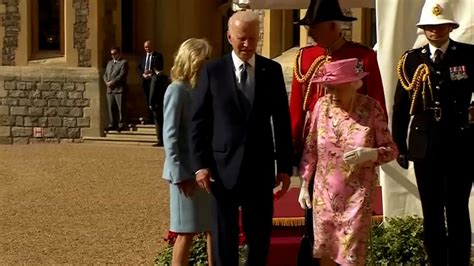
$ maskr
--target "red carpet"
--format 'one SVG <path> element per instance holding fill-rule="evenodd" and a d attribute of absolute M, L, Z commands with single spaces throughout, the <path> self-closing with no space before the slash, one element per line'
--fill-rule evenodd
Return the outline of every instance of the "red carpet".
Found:
<path fill-rule="evenodd" d="M 300 241 L 304 231 L 304 211 L 300 206 L 298 202 L 299 188 L 291 188 L 283 197 L 278 200 L 275 200 L 274 205 L 273 231 L 272 234 L 268 266 L 290 266 L 295 265 Z M 373 213 L 376 220 L 380 219 L 383 213 L 382 206 L 382 201 L 381 188 L 377 187 L 375 192 L 373 204 Z"/>

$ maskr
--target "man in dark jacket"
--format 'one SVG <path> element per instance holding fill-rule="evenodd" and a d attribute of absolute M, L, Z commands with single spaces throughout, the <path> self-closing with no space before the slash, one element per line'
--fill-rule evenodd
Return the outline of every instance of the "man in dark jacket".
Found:
<path fill-rule="evenodd" d="M 163 99 L 168 82 L 168 78 L 163 73 L 163 55 L 153 50 L 152 43 L 149 39 L 144 44 L 144 49 L 146 53 L 141 60 L 138 66 L 138 71 L 142 78 L 142 82 L 147 108 L 150 110 L 151 114 L 148 119 L 152 119 L 156 127 L 157 143 L 152 146 L 163 146 L 162 139 L 163 115 Z"/>
<path fill-rule="evenodd" d="M 430 0 L 425 3 L 417 26 L 423 30 L 429 43 L 423 47 L 407 51 L 402 57 L 398 65 L 399 80 L 394 99 L 392 126 L 393 136 L 400 152 L 397 162 L 407 170 L 409 160 L 414 161 L 414 169 L 421 201 L 424 220 L 425 245 L 431 265 L 450 265 L 469 266 L 471 243 L 471 233 L 469 207 L 469 200 L 472 184 L 471 170 L 472 160 L 472 143 L 474 139 L 473 124 L 469 122 L 469 112 L 472 95 L 474 91 L 474 63 L 468 55 L 474 53 L 474 46 L 454 41 L 449 38 L 449 33 L 460 25 L 454 21 L 450 5 L 447 0 Z M 407 145 L 407 134 L 411 118 L 411 123 Z"/>

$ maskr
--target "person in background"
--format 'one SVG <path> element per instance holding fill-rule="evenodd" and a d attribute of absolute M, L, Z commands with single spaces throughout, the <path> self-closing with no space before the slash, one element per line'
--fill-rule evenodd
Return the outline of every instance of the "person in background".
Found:
<path fill-rule="evenodd" d="M 278 63 L 256 54 L 260 28 L 258 14 L 252 11 L 240 11 L 233 14 L 229 20 L 227 38 L 233 49 L 231 53 L 205 64 L 200 73 L 196 88 L 193 92 L 193 108 L 191 116 L 191 136 L 194 159 L 193 167 L 199 185 L 213 195 L 214 221 L 212 231 L 214 242 L 214 257 L 218 266 L 237 266 L 239 262 L 238 246 L 239 242 L 239 209 L 241 214 L 243 230 L 246 236 L 248 248 L 247 265 L 266 265 L 269 251 L 273 212 L 273 188 L 281 184 L 281 190 L 277 191 L 277 197 L 284 195 L 290 186 L 291 163 L 291 137 L 288 101 L 281 67 Z"/>
<path fill-rule="evenodd" d="M 364 85 L 362 80 L 368 73 L 361 70 L 357 57 L 326 63 L 311 81 L 326 87 L 328 93 L 320 98 L 314 107 L 299 169 L 302 183 L 299 201 L 302 208 L 313 208 L 314 238 L 314 257 L 320 259 L 320 265 L 365 265 L 372 214 L 372 202 L 377 181 L 376 167 L 395 159 L 398 151 L 389 131 L 386 116 L 379 102 L 373 98 L 356 92 Z M 314 178 L 314 187 L 307 186 Z M 312 191 L 313 201 L 309 199 Z"/>
<path fill-rule="evenodd" d="M 112 59 L 107 64 L 103 78 L 105 84 L 107 88 L 107 99 L 109 119 L 109 123 L 105 130 L 106 131 L 115 130 L 119 131 L 123 130 L 124 124 L 124 96 L 127 88 L 128 62 L 122 57 L 120 47 L 113 47 L 110 51 Z"/>
<path fill-rule="evenodd" d="M 173 248 L 172 266 L 188 265 L 189 252 L 193 242 L 193 238 L 196 233 L 207 232 L 208 265 L 213 265 L 213 260 L 211 252 L 211 237 L 210 233 L 211 221 L 211 196 L 197 185 L 191 165 L 192 154 L 188 137 L 191 107 L 191 91 L 196 85 L 197 74 L 203 63 L 210 56 L 211 48 L 206 39 L 199 39 L 191 38 L 182 43 L 175 57 L 171 73 L 172 82 L 167 89 L 164 99 L 164 112 L 165 116 L 163 136 L 164 140 L 165 160 L 163 172 L 163 178 L 169 182 L 170 194 L 170 231 L 177 232 L 177 238 Z"/>
<path fill-rule="evenodd" d="M 162 132 L 163 124 L 163 99 L 166 87 L 163 82 L 163 57 L 161 53 L 154 51 L 151 40 L 144 41 L 144 49 L 146 53 L 142 58 L 138 66 L 138 72 L 142 79 L 142 85 L 144 92 L 147 107 L 150 113 L 148 118 L 140 118 L 144 123 L 146 119 L 153 120 L 156 129 L 157 143 L 152 145 L 155 147 L 163 146 Z"/>
<path fill-rule="evenodd" d="M 392 125 L 393 136 L 400 152 L 397 161 L 401 167 L 407 169 L 410 161 L 414 162 L 414 170 L 422 207 L 424 222 L 424 244 L 431 265 L 445 265 L 468 266 L 470 261 L 471 243 L 471 228 L 469 208 L 469 201 L 472 185 L 472 154 L 474 138 L 474 124 L 469 119 L 469 111 L 473 106 L 472 102 L 474 90 L 474 62 L 468 55 L 474 53 L 474 46 L 450 40 L 450 33 L 460 26 L 454 19 L 450 1 L 444 0 L 426 0 L 417 27 L 423 31 L 429 43 L 421 47 L 407 51 L 403 55 L 397 65 L 398 81 L 394 98 Z"/>

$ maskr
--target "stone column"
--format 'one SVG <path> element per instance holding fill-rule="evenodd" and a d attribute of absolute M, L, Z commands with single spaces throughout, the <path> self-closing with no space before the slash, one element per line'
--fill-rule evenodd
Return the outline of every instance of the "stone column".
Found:
<path fill-rule="evenodd" d="M 300 47 L 304 47 L 313 42 L 313 40 L 308 36 L 308 32 L 305 28 L 305 27 L 300 26 Z M 304 9 L 300 10 L 300 19 L 302 19 L 306 14 L 307 9 Z"/>
<path fill-rule="evenodd" d="M 264 10 L 264 17 L 263 22 L 264 28 L 263 32 L 264 32 L 263 40 L 262 55 L 272 58 L 279 56 L 282 52 L 282 31 L 283 27 L 282 22 L 283 19 L 281 10 Z"/>
<path fill-rule="evenodd" d="M 3 43 L 1 51 L 2 51 L 2 65 L 7 66 L 13 66 L 17 65 L 16 58 L 18 54 L 27 54 L 27 50 L 23 48 L 20 52 L 18 49 L 20 41 L 19 36 L 21 29 L 20 2 L 22 2 L 22 10 L 23 14 L 27 14 L 27 8 L 26 1 L 11 0 L 9 1 L 2 1 L 0 5 L 3 5 L 3 12 L 0 13 L 2 30 L 3 32 L 1 42 Z M 26 37 L 26 30 L 22 30 L 23 37 Z M 27 42 L 26 38 L 22 38 L 20 42 Z M 24 61 L 23 57 L 21 61 Z"/>
<path fill-rule="evenodd" d="M 74 67 L 78 67 L 78 52 L 74 45 L 74 32 L 75 12 L 73 0 L 64 0 L 64 34 L 65 38 L 64 42 L 64 54 L 67 66 Z"/>

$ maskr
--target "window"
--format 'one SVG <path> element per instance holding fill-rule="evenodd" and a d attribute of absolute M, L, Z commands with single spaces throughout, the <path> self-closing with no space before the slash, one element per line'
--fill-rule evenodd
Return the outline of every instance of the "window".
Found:
<path fill-rule="evenodd" d="M 121 16 L 122 22 L 121 20 L 122 32 L 122 53 L 131 53 L 133 52 L 134 42 L 133 43 L 134 39 L 135 41 L 133 28 L 134 24 L 133 12 L 134 8 L 132 0 L 122 0 L 121 5 L 122 5 L 121 10 L 122 12 Z"/>
<path fill-rule="evenodd" d="M 31 59 L 39 59 L 57 57 L 63 56 L 64 52 L 64 24 L 63 20 L 64 8 L 64 0 L 31 0 L 31 10 L 30 8 L 32 34 L 31 39 Z"/>

